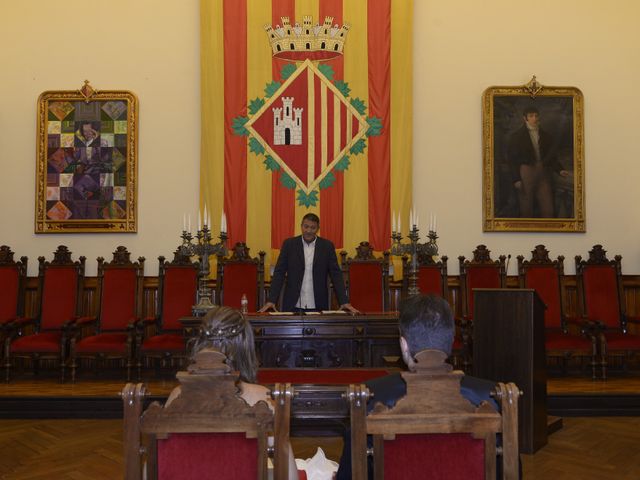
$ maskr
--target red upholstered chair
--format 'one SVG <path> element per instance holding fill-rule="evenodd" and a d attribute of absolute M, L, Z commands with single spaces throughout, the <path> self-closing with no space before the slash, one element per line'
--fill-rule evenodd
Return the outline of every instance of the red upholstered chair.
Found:
<path fill-rule="evenodd" d="M 81 256 L 75 263 L 71 258 L 71 253 L 66 246 L 59 246 L 55 252 L 53 260 L 49 262 L 39 256 L 38 295 L 39 314 L 33 319 L 21 319 L 13 323 L 11 331 L 4 343 L 6 380 L 9 381 L 12 364 L 17 358 L 30 359 L 35 373 L 37 373 L 40 360 L 56 360 L 61 368 L 61 381 L 64 381 L 69 336 L 73 324 L 80 312 L 82 299 L 85 257 Z M 29 334 L 26 330 L 33 326 L 33 331 Z"/>
<path fill-rule="evenodd" d="M 93 360 L 97 369 L 99 360 L 119 360 L 125 363 L 128 380 L 130 376 L 130 371 L 134 361 L 135 325 L 139 320 L 143 291 L 142 286 L 144 271 L 144 257 L 139 257 L 137 262 L 130 262 L 130 254 L 125 247 L 119 246 L 113 254 L 113 261 L 105 263 L 102 257 L 98 257 L 98 287 L 99 309 L 97 317 L 79 319 L 76 323 L 70 346 L 70 358 L 72 381 L 74 381 L 79 359 Z"/>
<path fill-rule="evenodd" d="M 367 479 L 367 435 L 373 436 L 373 478 L 387 480 L 417 478 L 456 480 L 479 479 L 492 480 L 496 478 L 496 462 L 501 461 L 504 479 L 518 479 L 518 407 L 519 391 L 514 384 L 497 384 L 496 399 L 502 405 L 500 414 L 486 401 L 477 408 L 460 394 L 460 381 L 463 375 L 460 371 L 451 372 L 451 366 L 445 363 L 446 354 L 432 350 L 417 353 L 418 367 L 415 372 L 403 372 L 402 376 L 407 385 L 407 394 L 391 408 L 379 403 L 366 415 L 368 392 L 364 385 L 351 385 L 348 397 L 350 402 L 352 478 L 356 480 Z M 502 453 L 497 461 L 496 436 L 502 434 Z"/>
<path fill-rule="evenodd" d="M 274 479 L 286 479 L 288 474 L 290 408 L 293 391 L 289 385 L 276 385 L 272 392 L 275 412 L 263 401 L 250 406 L 239 395 L 237 372 L 230 372 L 223 354 L 216 350 L 200 351 L 196 358 L 196 363 L 190 366 L 188 372 L 179 372 L 176 377 L 180 383 L 163 407 L 155 401 L 142 413 L 143 398 L 146 392 L 143 384 L 127 384 L 123 390 L 124 424 L 125 478 L 129 480 L 148 479 L 179 479 L 183 480 L 213 478 L 267 480 L 268 435 L 274 435 Z"/>
<path fill-rule="evenodd" d="M 167 262 L 163 256 L 159 257 L 158 313 L 155 317 L 147 318 L 138 323 L 136 339 L 136 349 L 138 373 L 139 379 L 144 359 L 157 359 L 163 362 L 176 358 L 181 359 L 185 358 L 185 340 L 182 330 L 180 318 L 191 315 L 192 307 L 195 303 L 196 297 L 198 274 L 198 264 L 191 261 L 189 257 L 181 254 L 176 250 L 173 261 Z"/>
<path fill-rule="evenodd" d="M 579 303 L 586 320 L 596 324 L 600 335 L 600 356 L 603 378 L 606 377 L 607 357 L 621 357 L 625 368 L 627 358 L 640 352 L 640 335 L 629 333 L 628 328 L 629 323 L 640 324 L 640 317 L 627 316 L 626 312 L 622 286 L 621 255 L 616 255 L 613 260 L 608 260 L 602 245 L 595 245 L 589 253 L 589 260 L 582 260 L 581 256 L 575 256 Z"/>
<path fill-rule="evenodd" d="M 251 258 L 249 254 L 249 248 L 244 242 L 239 242 L 234 245 L 230 258 L 225 258 L 219 255 L 217 259 L 217 269 L 216 292 L 218 304 L 240 309 L 242 294 L 246 295 L 248 302 L 248 312 L 255 312 L 262 307 L 264 300 L 264 262 L 265 252 L 260 251 L 257 258 Z"/>
<path fill-rule="evenodd" d="M 466 260 L 464 256 L 458 256 L 459 264 L 461 291 L 462 318 L 460 322 L 462 341 L 465 351 L 465 365 L 469 364 L 472 357 L 471 347 L 472 343 L 474 302 L 473 290 L 479 288 L 504 288 L 506 284 L 506 256 L 502 255 L 495 261 L 491 259 L 490 252 L 485 245 L 478 245 L 474 251 L 472 260 Z"/>
<path fill-rule="evenodd" d="M 22 317 L 24 308 L 24 294 L 27 271 L 27 264 L 28 260 L 26 256 L 21 257 L 19 262 L 14 261 L 14 255 L 9 246 L 3 245 L 0 248 L 0 345 L 4 345 L 4 340 L 10 324 Z"/>
<path fill-rule="evenodd" d="M 349 297 L 349 302 L 357 309 L 363 312 L 383 312 L 387 310 L 389 295 L 389 251 L 384 252 L 382 258 L 376 258 L 373 254 L 373 249 L 369 242 L 361 242 L 356 248 L 356 255 L 352 258 L 347 257 L 347 251 L 340 252 L 341 262 L 345 284 Z"/>
<path fill-rule="evenodd" d="M 545 344 L 547 357 L 561 359 L 563 371 L 566 369 L 569 358 L 573 356 L 589 358 L 592 369 L 592 375 L 595 379 L 597 347 L 596 337 L 588 332 L 587 326 L 584 322 L 569 318 L 564 314 L 561 290 L 562 279 L 564 275 L 563 255 L 552 261 L 549 257 L 549 252 L 544 245 L 537 245 L 534 249 L 530 260 L 525 260 L 521 255 L 517 257 L 520 288 L 530 288 L 535 290 L 546 307 L 544 320 L 545 324 Z"/>
<path fill-rule="evenodd" d="M 445 299 L 448 299 L 448 279 L 447 266 L 448 256 L 442 256 L 439 261 L 435 262 L 431 256 L 424 255 L 418 257 L 418 271 L 417 286 L 422 294 L 431 294 L 440 296 Z M 403 271 L 403 297 L 407 295 L 409 286 L 411 271 L 411 261 L 409 257 L 403 255 L 402 259 Z"/>

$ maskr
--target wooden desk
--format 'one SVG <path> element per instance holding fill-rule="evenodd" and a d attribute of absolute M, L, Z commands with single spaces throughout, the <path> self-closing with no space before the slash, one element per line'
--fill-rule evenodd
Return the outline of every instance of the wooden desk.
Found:
<path fill-rule="evenodd" d="M 318 368 L 365 367 L 398 367 L 402 366 L 399 344 L 399 336 L 397 312 L 361 315 L 279 315 L 257 314 L 247 315 L 254 331 L 258 359 L 262 367 L 272 368 L 276 367 L 289 368 L 314 367 Z M 187 336 L 195 335 L 201 319 L 197 317 L 186 317 L 181 319 Z"/>

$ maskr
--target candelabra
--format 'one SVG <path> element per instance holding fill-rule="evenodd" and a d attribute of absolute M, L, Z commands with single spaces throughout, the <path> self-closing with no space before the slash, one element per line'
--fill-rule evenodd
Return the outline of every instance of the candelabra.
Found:
<path fill-rule="evenodd" d="M 393 231 L 391 235 L 392 241 L 390 252 L 393 255 L 399 256 L 407 254 L 410 255 L 411 266 L 409 280 L 408 293 L 411 297 L 420 293 L 418 286 L 418 265 L 420 256 L 428 256 L 432 258 L 438 254 L 438 247 L 436 241 L 438 237 L 435 230 L 430 229 L 427 235 L 430 241 L 423 243 L 419 243 L 419 229 L 415 223 L 409 232 L 408 237 L 411 243 L 401 243 L 403 237 L 400 232 Z"/>
<path fill-rule="evenodd" d="M 218 243 L 211 243 L 212 239 L 211 231 L 206 223 L 197 232 L 195 236 L 196 243 L 193 243 L 194 237 L 189 231 L 183 230 L 181 237 L 183 241 L 180 247 L 180 254 L 187 256 L 199 256 L 199 262 L 197 304 L 192 306 L 192 312 L 194 316 L 202 316 L 215 305 L 211 302 L 212 295 L 212 290 L 208 285 L 208 279 L 210 271 L 209 266 L 209 257 L 213 255 L 226 255 L 227 251 L 226 242 L 227 238 L 227 234 L 224 230 L 220 232 Z"/>

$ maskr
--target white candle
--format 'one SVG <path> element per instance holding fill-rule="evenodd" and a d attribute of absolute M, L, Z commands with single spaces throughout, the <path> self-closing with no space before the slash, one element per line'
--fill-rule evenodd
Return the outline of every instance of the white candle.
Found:
<path fill-rule="evenodd" d="M 191 217 L 189 213 L 188 218 L 188 232 L 191 232 Z"/>
<path fill-rule="evenodd" d="M 222 215 L 223 227 L 220 231 L 227 232 L 227 219 L 226 214 L 223 210 Z"/>
<path fill-rule="evenodd" d="M 414 212 L 415 218 L 415 224 L 416 228 L 419 228 L 419 216 L 417 212 L 417 211 Z"/>
<path fill-rule="evenodd" d="M 206 202 L 204 208 L 203 223 L 206 228 L 207 224 L 208 215 L 207 211 L 207 207 Z"/>
<path fill-rule="evenodd" d="M 202 216 L 198 215 L 198 232 L 200 232 L 202 230 L 201 217 Z"/>
<path fill-rule="evenodd" d="M 398 227 L 398 231 L 400 234 L 402 230 L 401 229 L 401 212 L 399 212 L 398 217 L 398 222 L 397 229 Z"/>
<path fill-rule="evenodd" d="M 185 231 L 186 231 L 186 213 L 183 213 L 183 226 L 182 230 Z"/>
<path fill-rule="evenodd" d="M 392 212 L 392 233 L 395 233 L 396 231 L 396 223 L 395 212 Z"/>
<path fill-rule="evenodd" d="M 433 213 L 430 213 L 429 230 L 429 231 L 433 231 Z"/>
<path fill-rule="evenodd" d="M 433 230 L 434 232 L 437 231 L 437 217 L 434 213 L 434 225 Z"/>

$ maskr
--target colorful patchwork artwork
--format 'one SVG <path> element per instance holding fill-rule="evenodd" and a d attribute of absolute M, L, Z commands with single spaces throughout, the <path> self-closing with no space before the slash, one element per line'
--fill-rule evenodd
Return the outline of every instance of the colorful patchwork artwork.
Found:
<path fill-rule="evenodd" d="M 127 101 L 73 101 L 75 102 L 58 101 L 49 103 L 47 115 L 47 152 L 46 216 L 51 220 L 105 220 L 126 218 L 127 192 L 127 126 L 128 110 Z"/>

